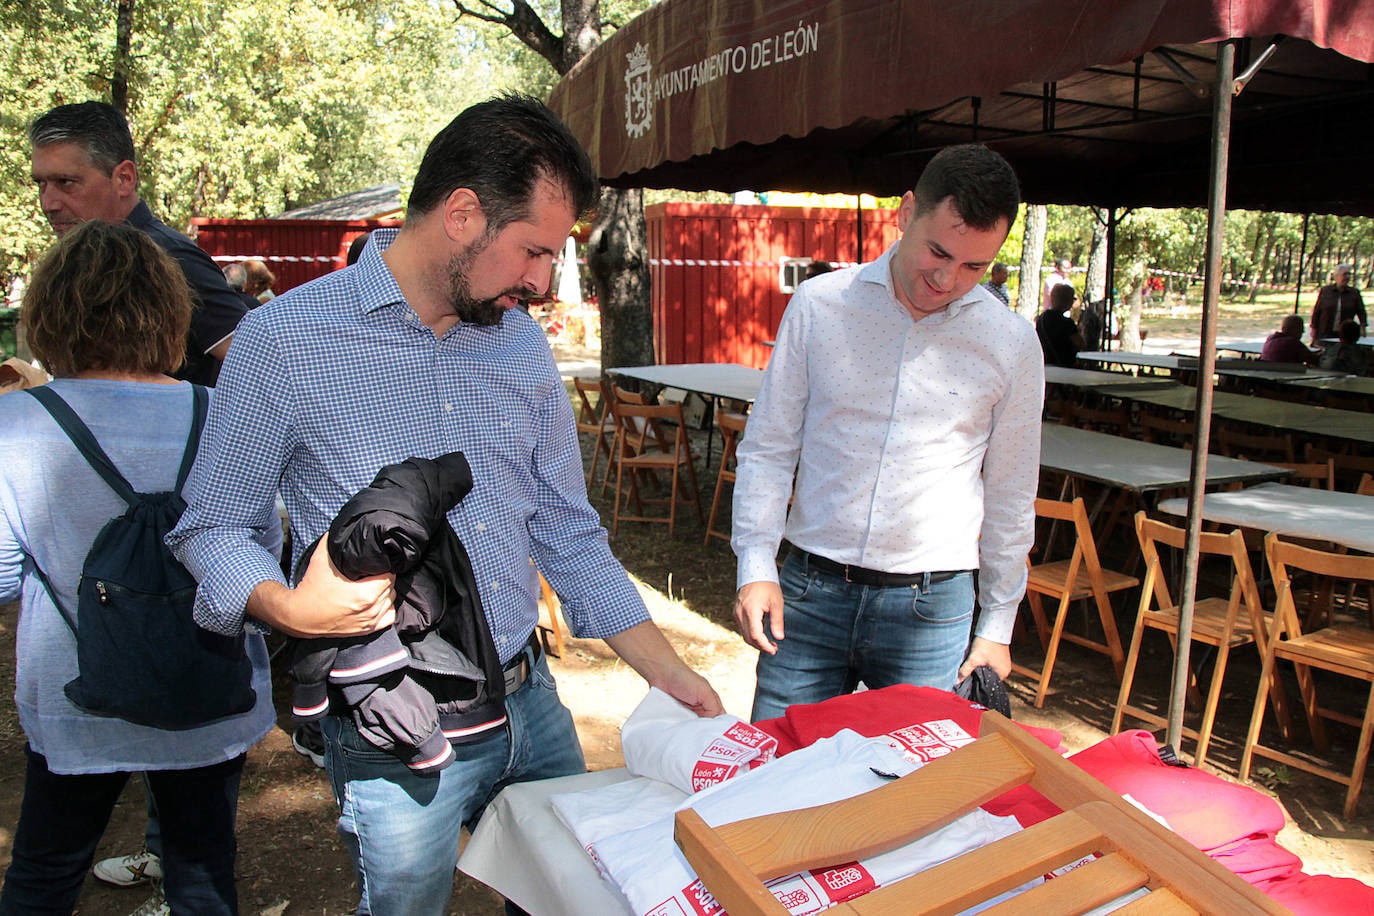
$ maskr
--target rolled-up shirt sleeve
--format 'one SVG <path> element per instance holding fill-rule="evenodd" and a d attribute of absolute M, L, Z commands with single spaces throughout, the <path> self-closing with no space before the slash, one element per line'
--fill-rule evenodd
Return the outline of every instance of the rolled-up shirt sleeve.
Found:
<path fill-rule="evenodd" d="M 1023 342 L 1010 365 L 1010 384 L 1006 395 L 995 410 L 982 470 L 984 511 L 979 544 L 979 615 L 975 632 L 979 636 L 1004 645 L 1010 642 L 1015 616 L 1027 583 L 1026 561 L 1034 538 L 1034 502 L 1039 474 L 1041 418 L 1044 387 L 1044 369 L 1034 332 L 1027 327 Z"/>
<path fill-rule="evenodd" d="M 244 628 L 247 599 L 262 581 L 286 582 L 277 559 L 263 543 L 272 543 L 268 526 L 281 524 L 273 507 L 293 435 L 292 410 L 284 364 L 263 324 L 249 317 L 239 327 L 213 397 L 199 452 L 185 490 L 187 510 L 167 539 L 168 546 L 199 582 L 194 612 L 196 623 L 209 630 L 233 636 Z"/>
<path fill-rule="evenodd" d="M 573 634 L 581 638 L 607 638 L 650 619 L 645 602 L 625 570 L 609 548 L 606 531 L 587 499 L 580 451 L 571 404 L 556 373 L 538 412 L 536 445 L 531 464 L 536 486 L 536 510 L 529 523 L 534 559 L 561 600 L 563 613 Z"/>

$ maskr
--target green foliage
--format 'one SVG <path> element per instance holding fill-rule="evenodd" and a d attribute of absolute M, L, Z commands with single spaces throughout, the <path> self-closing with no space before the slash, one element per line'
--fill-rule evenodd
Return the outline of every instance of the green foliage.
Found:
<path fill-rule="evenodd" d="M 1304 263 L 1304 287 L 1327 283 L 1337 262 L 1354 263 L 1358 280 L 1374 274 L 1374 219 L 1315 215 L 1308 218 L 1305 262 L 1303 258 L 1303 215 L 1233 210 L 1226 215 L 1223 285 L 1232 293 L 1255 286 L 1288 288 L 1297 284 L 1299 261 Z M 1116 284 L 1119 296 L 1126 296 L 1144 281 L 1148 271 L 1162 270 L 1200 277 L 1204 271 L 1207 222 L 1205 209 L 1136 209 L 1119 211 L 1116 241 Z M 1077 266 L 1087 263 L 1092 237 L 1092 211 L 1087 207 L 1049 206 L 1045 261 L 1068 256 Z M 1024 229 L 1024 207 L 997 259 L 1013 264 L 1019 259 Z M 1170 280 L 1171 289 L 1185 289 L 1195 281 L 1175 277 Z"/>
<path fill-rule="evenodd" d="M 129 116 L 139 157 L 141 192 L 157 214 L 173 226 L 184 226 L 191 217 L 261 217 L 379 183 L 409 181 L 430 137 L 461 108 L 506 87 L 541 93 L 550 79 L 537 80 L 522 48 L 502 31 L 471 19 L 461 21 L 452 5 L 430 0 L 139 0 L 135 6 L 129 81 Z M 0 3 L 0 119 L 10 140 L 0 154 L 0 216 L 9 230 L 0 242 L 0 279 L 18 271 L 52 241 L 31 186 L 25 128 L 34 116 L 59 103 L 108 98 L 115 43 L 115 4 L 109 0 L 68 0 L 49 4 Z"/>
<path fill-rule="evenodd" d="M 1076 265 L 1082 265 L 1087 262 L 1092 240 L 1092 223 L 1094 218 L 1091 208 L 1071 206 L 1049 205 L 1047 209 L 1047 229 L 1045 247 L 1045 258 L 1047 263 L 1059 258 L 1068 258 Z"/>

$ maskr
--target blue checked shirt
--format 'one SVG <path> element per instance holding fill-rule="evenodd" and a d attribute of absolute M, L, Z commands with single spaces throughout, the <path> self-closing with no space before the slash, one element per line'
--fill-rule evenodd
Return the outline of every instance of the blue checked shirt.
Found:
<path fill-rule="evenodd" d="M 532 556 L 560 596 L 572 632 L 583 637 L 609 637 L 649 619 L 642 598 L 610 551 L 598 516 L 587 501 L 573 412 L 544 335 L 527 313 L 509 311 L 499 326 L 487 328 L 458 323 L 437 339 L 408 305 L 381 255 L 397 230 L 378 230 L 354 267 L 327 275 L 250 312 L 239 326 L 218 382 L 200 452 L 186 489 L 188 508 L 168 544 L 199 581 L 196 622 L 216 632 L 234 634 L 242 628 L 248 595 L 264 580 L 284 581 L 274 556 L 254 541 L 266 506 L 280 493 L 293 527 L 293 563 L 327 528 L 346 500 L 371 482 L 380 467 L 412 457 L 434 458 L 455 450 L 464 452 L 473 470 L 475 488 L 448 516 L 470 555 L 487 617 L 503 663 L 517 654 L 537 622 L 537 576 L 528 559 Z"/>

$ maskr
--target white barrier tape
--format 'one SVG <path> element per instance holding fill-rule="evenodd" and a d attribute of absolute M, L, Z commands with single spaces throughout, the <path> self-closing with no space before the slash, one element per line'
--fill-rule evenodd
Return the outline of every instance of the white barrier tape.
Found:
<path fill-rule="evenodd" d="M 748 261 L 717 259 L 688 259 L 666 258 L 650 258 L 650 266 L 681 267 L 737 267 L 778 269 L 786 263 L 797 263 L 799 267 L 805 268 L 804 262 L 782 261 Z M 856 266 L 856 262 L 844 261 L 830 261 L 832 267 L 839 268 Z"/>
<path fill-rule="evenodd" d="M 332 263 L 340 259 L 340 256 L 288 256 L 266 255 L 215 255 L 211 258 L 217 262 L 223 262 L 227 263 L 251 260 L 260 260 L 265 262 L 314 263 Z"/>
<path fill-rule="evenodd" d="M 704 259 L 650 258 L 650 266 L 679 267 L 737 267 L 778 269 L 786 263 L 799 263 L 790 261 L 748 261 L 724 259 Z M 266 262 L 289 263 L 332 263 L 338 261 L 341 256 L 306 256 L 239 254 L 227 255 L 212 255 L 214 262 L 231 263 L 249 260 L 261 260 Z M 829 261 L 833 267 L 840 268 L 857 266 L 857 262 L 849 261 Z M 584 258 L 576 258 L 576 264 L 585 265 L 589 262 Z M 556 264 L 563 264 L 565 259 L 556 256 L 553 260 Z"/>
<path fill-rule="evenodd" d="M 721 259 L 650 258 L 650 265 L 664 267 L 735 267 L 777 269 L 783 266 L 783 261 L 748 261 Z M 279 263 L 336 263 L 341 256 L 214 255 L 212 260 L 222 263 L 232 263 L 251 260 Z M 1154 276 L 1176 277 L 1200 282 L 1206 278 L 1198 274 L 1151 268 L 1148 273 Z M 1228 280 L 1227 284 L 1233 286 L 1246 286 L 1257 285 L 1273 291 L 1295 291 L 1295 286 L 1278 286 L 1241 280 Z M 835 269 L 857 266 L 857 262 L 847 261 L 830 261 Z M 585 265 L 589 262 L 584 258 L 577 258 L 576 264 Z M 554 263 L 562 265 L 565 259 L 556 256 Z M 1019 266 L 1010 266 L 1010 271 L 1019 271 Z"/>

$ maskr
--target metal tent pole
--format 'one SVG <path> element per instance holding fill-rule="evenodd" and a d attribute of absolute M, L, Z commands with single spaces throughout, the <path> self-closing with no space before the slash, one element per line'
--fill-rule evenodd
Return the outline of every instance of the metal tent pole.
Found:
<path fill-rule="evenodd" d="M 1181 604 L 1166 737 L 1166 742 L 1176 749 L 1181 747 L 1183 713 L 1190 673 L 1189 663 L 1199 561 L 1199 544 L 1213 396 L 1213 375 L 1215 367 L 1215 340 L 1219 302 L 1221 265 L 1224 247 L 1224 225 L 1232 98 L 1237 86 L 1233 78 L 1235 51 L 1235 41 L 1227 41 L 1219 44 L 1213 105 L 1213 122 L 1206 250 L 1205 282 L 1195 415 L 1197 424 L 1190 476 Z"/>

